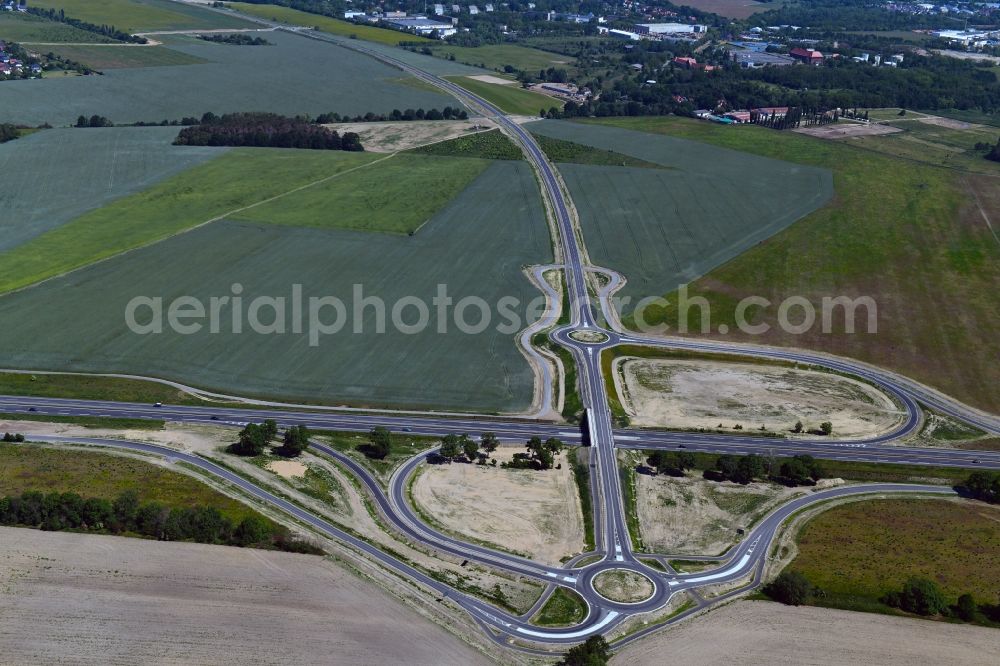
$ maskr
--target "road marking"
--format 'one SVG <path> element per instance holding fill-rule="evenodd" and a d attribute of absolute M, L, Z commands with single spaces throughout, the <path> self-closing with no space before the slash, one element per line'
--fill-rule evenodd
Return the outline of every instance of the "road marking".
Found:
<path fill-rule="evenodd" d="M 568 576 L 564 576 L 563 579 L 566 582 L 571 583 L 575 583 L 577 582 L 577 578 Z"/>
<path fill-rule="evenodd" d="M 571 632 L 561 633 L 545 632 L 517 627 L 516 632 L 534 637 L 555 639 L 576 638 L 586 636 L 597 632 L 618 617 L 620 615 L 617 611 L 612 611 L 600 621 L 589 628 Z"/>
<path fill-rule="evenodd" d="M 721 572 L 705 576 L 689 579 L 684 582 L 693 583 L 707 581 L 725 577 L 741 570 L 750 559 L 750 554 L 748 553 L 743 555 L 743 556 L 737 565 L 729 568 Z"/>

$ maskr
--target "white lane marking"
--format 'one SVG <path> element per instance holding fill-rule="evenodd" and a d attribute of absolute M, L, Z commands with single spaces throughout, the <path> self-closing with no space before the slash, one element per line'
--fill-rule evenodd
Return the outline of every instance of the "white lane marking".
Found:
<path fill-rule="evenodd" d="M 546 572 L 546 575 L 553 578 L 557 577 L 557 574 L 553 572 Z"/>
<path fill-rule="evenodd" d="M 641 439 L 637 436 L 622 435 L 618 435 L 614 438 L 617 440 L 627 440 L 631 441 Z"/>
<path fill-rule="evenodd" d="M 589 635 L 598 631 L 619 616 L 619 612 L 611 611 L 601 621 L 589 628 L 573 632 L 561 633 L 557 633 L 537 631 L 517 626 L 516 631 L 519 633 L 535 637 L 556 639 L 561 638 L 575 638 Z"/>
<path fill-rule="evenodd" d="M 570 583 L 574 583 L 578 582 L 576 577 L 564 576 L 563 579 L 566 582 Z"/>
<path fill-rule="evenodd" d="M 676 581 L 670 580 L 672 581 L 668 581 L 668 585 L 671 586 L 675 586 L 681 584 L 677 581 Z"/>
<path fill-rule="evenodd" d="M 743 555 L 738 564 L 723 571 L 713 574 L 696 578 L 688 579 L 684 582 L 693 583 L 707 581 L 725 577 L 741 570 L 750 559 L 750 554 L 748 553 Z"/>

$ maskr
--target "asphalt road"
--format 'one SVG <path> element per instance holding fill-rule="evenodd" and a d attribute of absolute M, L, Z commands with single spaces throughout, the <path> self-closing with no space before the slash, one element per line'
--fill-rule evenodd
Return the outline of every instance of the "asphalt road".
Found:
<path fill-rule="evenodd" d="M 586 272 L 598 270 L 619 279 L 609 270 L 591 266 L 585 261 L 567 197 L 555 170 L 531 135 L 489 102 L 444 79 L 431 75 L 356 40 L 343 41 L 306 29 L 290 29 L 298 34 L 361 52 L 400 69 L 456 97 L 470 109 L 496 120 L 502 131 L 519 145 L 537 174 L 558 230 L 557 242 L 570 298 L 570 325 L 551 332 L 552 339 L 570 350 L 577 364 L 580 396 L 586 413 L 586 432 L 562 425 L 525 420 L 322 411 L 304 411 L 264 407 L 254 411 L 229 408 L 150 405 L 42 398 L 0 397 L 0 412 L 121 417 L 242 425 L 246 421 L 273 417 L 284 426 L 305 424 L 315 429 L 365 431 L 376 425 L 416 434 L 478 433 L 489 430 L 508 441 L 523 441 L 534 435 L 589 445 L 599 561 L 582 568 L 552 567 L 450 537 L 423 523 L 408 505 L 405 482 L 424 458 L 414 457 L 392 476 L 387 494 L 361 465 L 328 447 L 316 443 L 316 450 L 339 461 L 366 486 L 383 516 L 403 535 L 436 550 L 578 592 L 590 608 L 586 620 L 573 628 L 557 630 L 541 628 L 439 582 L 423 572 L 292 503 L 207 460 L 157 445 L 96 438 L 69 438 L 76 443 L 138 450 L 185 462 L 239 487 L 242 491 L 370 557 L 392 571 L 453 600 L 481 624 L 500 633 L 487 635 L 501 643 L 504 636 L 545 644 L 571 644 L 597 632 L 607 632 L 634 614 L 659 610 L 675 592 L 742 580 L 753 573 L 755 585 L 779 525 L 796 511 L 815 503 L 863 493 L 953 494 L 953 490 L 932 486 L 884 484 L 844 487 L 815 492 L 785 504 L 757 524 L 750 534 L 713 570 L 687 575 L 665 574 L 642 563 L 631 551 L 615 448 L 686 448 L 693 451 L 741 453 L 766 449 L 782 456 L 805 452 L 822 458 L 968 467 L 1000 467 L 1000 454 L 892 446 L 895 441 L 913 432 L 921 424 L 920 402 L 993 433 L 1000 433 L 1000 419 L 968 407 L 892 373 L 856 362 L 794 350 L 781 350 L 726 343 L 645 337 L 600 325 L 588 291 Z M 717 353 L 738 354 L 817 365 L 856 375 L 882 388 L 896 399 L 907 413 L 904 424 L 891 433 L 864 441 L 796 440 L 614 429 L 600 363 L 601 352 L 620 343 Z M 625 568 L 651 579 L 654 590 L 650 598 L 634 604 L 615 603 L 596 592 L 592 583 L 598 573 Z M 608 288 L 599 293 L 600 314 L 614 328 Z M 572 332 L 603 333 L 605 342 L 587 343 L 573 338 Z M 63 438 L 32 436 L 35 441 L 67 441 Z"/>

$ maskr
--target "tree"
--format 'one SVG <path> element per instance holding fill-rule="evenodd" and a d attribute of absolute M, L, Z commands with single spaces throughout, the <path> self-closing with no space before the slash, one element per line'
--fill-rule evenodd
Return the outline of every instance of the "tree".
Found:
<path fill-rule="evenodd" d="M 610 657 L 608 644 L 603 636 L 598 635 L 589 637 L 584 643 L 573 647 L 567 651 L 562 661 L 558 662 L 560 666 L 602 666 L 608 663 Z"/>
<path fill-rule="evenodd" d="M 980 500 L 992 503 L 1000 502 L 1000 473 L 994 473 L 983 471 L 972 472 L 962 487 L 973 497 Z"/>
<path fill-rule="evenodd" d="M 88 127 L 89 125 L 88 119 L 84 115 L 80 115 L 77 120 L 76 127 L 81 128 Z"/>
<path fill-rule="evenodd" d="M 814 591 L 812 584 L 801 573 L 793 571 L 784 571 L 778 577 L 764 588 L 764 593 L 773 599 L 787 605 L 797 606 L 805 603 Z"/>
<path fill-rule="evenodd" d="M 820 430 L 823 435 L 827 436 L 831 435 L 833 431 L 833 427 L 831 422 L 827 421 L 820 424 Z"/>
<path fill-rule="evenodd" d="M 738 461 L 736 457 L 731 455 L 721 455 L 716 462 L 716 468 L 722 475 L 726 479 L 731 479 L 737 473 L 738 465 Z"/>
<path fill-rule="evenodd" d="M 737 464 L 737 470 L 732 480 L 738 483 L 747 484 L 764 475 L 764 461 L 757 454 L 752 454 L 741 457 Z"/>
<path fill-rule="evenodd" d="M 796 422 L 796 423 L 792 429 L 793 434 L 794 433 L 800 433 L 802 432 L 804 427 L 802 422 L 800 420 Z"/>
<path fill-rule="evenodd" d="M 458 435 L 450 434 L 443 437 L 439 453 L 443 458 L 451 459 L 458 456 L 462 452 L 461 439 Z"/>
<path fill-rule="evenodd" d="M 130 529 L 134 526 L 139 507 L 138 493 L 134 490 L 130 489 L 121 493 L 115 500 L 113 504 L 113 516 L 117 524 L 118 530 L 125 530 Z"/>
<path fill-rule="evenodd" d="M 230 452 L 244 456 L 254 456 L 261 455 L 264 451 L 268 441 L 265 430 L 260 424 L 248 423 L 240 432 L 238 436 L 238 441 L 229 448 Z"/>
<path fill-rule="evenodd" d="M 252 514 L 242 520 L 235 530 L 233 534 L 237 544 L 244 547 L 260 543 L 268 539 L 271 535 L 272 531 L 271 527 L 266 520 L 259 516 Z"/>
<path fill-rule="evenodd" d="M 481 435 L 480 448 L 488 454 L 495 452 L 499 445 L 499 441 L 494 432 L 486 432 Z"/>
<path fill-rule="evenodd" d="M 369 433 L 369 445 L 362 450 L 367 457 L 381 460 L 386 458 L 389 454 L 391 450 L 391 433 L 387 428 L 380 426 L 375 426 Z"/>
<path fill-rule="evenodd" d="M 978 612 L 978 606 L 973 598 L 971 594 L 962 594 L 958 599 L 955 608 L 955 614 L 961 619 L 965 621 L 972 621 L 976 616 Z"/>
<path fill-rule="evenodd" d="M 548 451 L 554 455 L 558 455 L 562 450 L 564 446 L 563 442 L 557 438 L 552 437 L 547 439 L 544 444 L 544 448 Z"/>
<path fill-rule="evenodd" d="M 278 430 L 277 422 L 273 419 L 267 419 L 261 423 L 261 427 L 266 441 L 269 442 L 277 436 Z"/>
<path fill-rule="evenodd" d="M 893 592 L 886 595 L 882 600 L 889 605 L 897 607 L 908 612 L 926 616 L 939 614 L 948 609 L 938 585 L 930 580 L 917 577 L 912 577 L 906 581 L 900 592 Z"/>
<path fill-rule="evenodd" d="M 473 461 L 477 456 L 479 445 L 474 439 L 464 434 L 461 439 L 461 445 L 464 454 L 469 461 Z"/>
<path fill-rule="evenodd" d="M 285 432 L 282 446 L 278 448 L 275 452 L 286 457 L 297 457 L 308 448 L 310 434 L 306 425 L 299 425 L 288 428 Z"/>

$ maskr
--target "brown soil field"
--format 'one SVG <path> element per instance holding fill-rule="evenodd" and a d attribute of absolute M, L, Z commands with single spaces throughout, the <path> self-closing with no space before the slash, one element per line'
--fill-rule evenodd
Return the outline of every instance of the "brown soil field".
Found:
<path fill-rule="evenodd" d="M 481 129 L 491 129 L 495 126 L 491 121 L 483 119 L 472 120 L 408 121 L 394 122 L 344 123 L 325 125 L 341 134 L 348 132 L 357 132 L 366 151 L 378 153 L 390 153 L 439 142 L 468 134 Z"/>
<path fill-rule="evenodd" d="M 45 532 L 14 528 L 0 528 L 0 661 L 5 663 L 204 664 L 336 663 L 487 664 L 491 661 L 382 591 L 330 561 L 319 557 L 195 544 L 157 542 L 105 536 Z"/>
<path fill-rule="evenodd" d="M 563 468 L 543 471 L 506 469 L 459 463 L 426 466 L 412 485 L 412 496 L 419 508 L 450 532 L 500 546 L 507 550 L 529 555 L 532 559 L 550 564 L 559 564 L 562 558 L 582 551 L 584 547 L 584 532 L 577 488 L 564 451 L 556 460 Z M 501 461 L 508 460 L 519 448 L 500 448 L 494 455 Z"/>
<path fill-rule="evenodd" d="M 684 4 L 703 11 L 715 13 L 730 18 L 746 18 L 755 13 L 778 8 L 783 3 L 777 2 L 765 3 L 752 0 L 686 0 Z"/>
<path fill-rule="evenodd" d="M 739 423 L 749 430 L 764 425 L 769 431 L 786 431 L 800 420 L 807 430 L 816 429 L 824 421 L 833 422 L 835 437 L 869 437 L 888 431 L 899 423 L 903 417 L 890 398 L 870 385 L 838 375 L 783 367 L 720 362 L 629 358 L 616 359 L 615 374 L 616 386 L 633 425 L 687 428 L 716 428 L 720 422 L 727 428 Z"/>
<path fill-rule="evenodd" d="M 669 654 L 670 662 L 689 666 L 726 664 L 775 664 L 825 666 L 852 664 L 887 666 L 936 666 L 940 664 L 993 665 L 1000 650 L 1000 632 L 994 629 L 812 607 L 791 607 L 764 601 L 738 601 L 648 637 L 616 653 L 611 662 L 615 666 L 664 663 L 664 655 Z"/>

